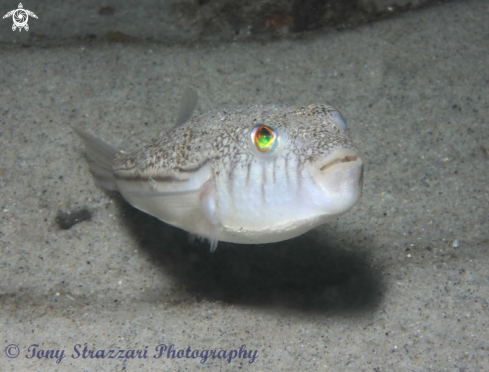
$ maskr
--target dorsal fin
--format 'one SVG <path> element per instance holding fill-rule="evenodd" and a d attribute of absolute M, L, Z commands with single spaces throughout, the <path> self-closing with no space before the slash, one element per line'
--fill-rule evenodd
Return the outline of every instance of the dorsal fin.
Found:
<path fill-rule="evenodd" d="M 182 95 L 180 103 L 179 112 L 175 123 L 175 127 L 182 125 L 189 121 L 197 104 L 198 96 L 197 92 L 194 88 L 187 87 L 184 91 Z"/>

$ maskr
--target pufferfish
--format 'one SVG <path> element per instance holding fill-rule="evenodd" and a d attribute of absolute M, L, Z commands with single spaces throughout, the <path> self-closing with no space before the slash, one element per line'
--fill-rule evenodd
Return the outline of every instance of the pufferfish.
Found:
<path fill-rule="evenodd" d="M 313 104 L 305 108 L 296 108 L 272 105 L 254 105 L 213 111 L 191 118 L 197 102 L 197 92 L 189 87 L 184 91 L 175 128 L 156 141 L 130 154 L 118 150 L 79 128 L 72 128 L 82 139 L 91 160 L 90 169 L 98 186 L 117 191 L 133 206 L 167 223 L 209 240 L 212 252 L 220 241 L 247 244 L 271 243 L 293 238 L 350 210 L 361 197 L 363 178 L 363 164 L 359 152 L 346 134 L 347 123 L 337 110 L 322 104 Z"/>

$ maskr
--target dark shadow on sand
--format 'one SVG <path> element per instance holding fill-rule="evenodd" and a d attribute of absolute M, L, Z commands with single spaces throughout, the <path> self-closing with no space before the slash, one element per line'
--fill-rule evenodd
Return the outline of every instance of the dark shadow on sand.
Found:
<path fill-rule="evenodd" d="M 336 313 L 351 312 L 363 312 L 375 308 L 381 300 L 381 284 L 380 273 L 370 268 L 364 252 L 329 245 L 327 241 L 320 242 L 308 234 L 286 241 L 272 244 L 244 245 L 219 242 L 216 252 L 210 254 L 208 242 L 189 243 L 187 233 L 164 223 L 151 216 L 137 210 L 119 197 L 124 220 L 128 227 L 136 237 L 140 246 L 161 269 L 177 278 L 196 298 L 244 305 Z"/>

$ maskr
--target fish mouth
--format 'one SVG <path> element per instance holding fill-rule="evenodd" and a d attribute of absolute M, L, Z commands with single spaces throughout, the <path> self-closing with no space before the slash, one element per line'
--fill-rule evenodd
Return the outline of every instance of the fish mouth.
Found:
<path fill-rule="evenodd" d="M 325 214 L 340 214 L 345 212 L 351 208 L 359 199 L 363 186 L 363 163 L 360 155 L 356 149 L 353 148 L 349 149 L 341 149 L 335 150 L 326 156 L 315 160 L 309 169 L 309 173 L 314 181 L 321 188 L 321 193 L 316 195 L 318 203 L 324 204 Z"/>
<path fill-rule="evenodd" d="M 338 149 L 333 151 L 325 157 L 315 159 L 315 161 L 311 163 L 315 170 L 316 177 L 322 178 L 325 177 L 336 177 L 342 174 L 353 172 L 357 174 L 359 169 L 363 175 L 363 163 L 360 155 L 355 148 L 350 148 L 348 149 Z"/>
<path fill-rule="evenodd" d="M 320 171 L 325 171 L 334 166 L 337 164 L 353 162 L 356 162 L 359 158 L 359 156 L 355 154 L 356 155 L 346 155 L 340 156 L 342 155 L 337 155 L 334 159 L 326 161 L 327 162 L 322 162 L 322 165 L 318 166 Z"/>

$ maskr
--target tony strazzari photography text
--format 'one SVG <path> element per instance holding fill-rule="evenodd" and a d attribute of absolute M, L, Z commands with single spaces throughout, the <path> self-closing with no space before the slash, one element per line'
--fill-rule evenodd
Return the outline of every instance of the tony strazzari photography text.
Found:
<path fill-rule="evenodd" d="M 54 350 L 46 350 L 39 347 L 39 344 L 32 344 L 27 349 L 25 356 L 28 359 L 45 359 L 56 360 L 56 363 L 60 363 L 64 358 L 79 359 L 145 359 L 149 358 L 160 359 L 200 359 L 200 363 L 205 363 L 210 359 L 219 359 L 226 360 L 229 364 L 234 359 L 247 359 L 250 364 L 254 362 L 258 357 L 257 350 L 247 350 L 245 343 L 236 349 L 227 350 L 225 349 L 212 349 L 194 350 L 190 347 L 182 349 L 176 349 L 174 345 L 158 344 L 152 353 L 147 345 L 142 349 L 125 350 L 121 349 L 117 350 L 113 349 L 108 350 L 104 349 L 90 349 L 86 346 L 79 344 L 74 345 L 72 353 L 67 353 L 64 349 Z M 6 355 L 11 359 L 19 355 L 21 350 L 15 345 L 8 345 L 9 351 Z M 11 352 L 15 348 L 20 351 L 16 355 Z"/>

